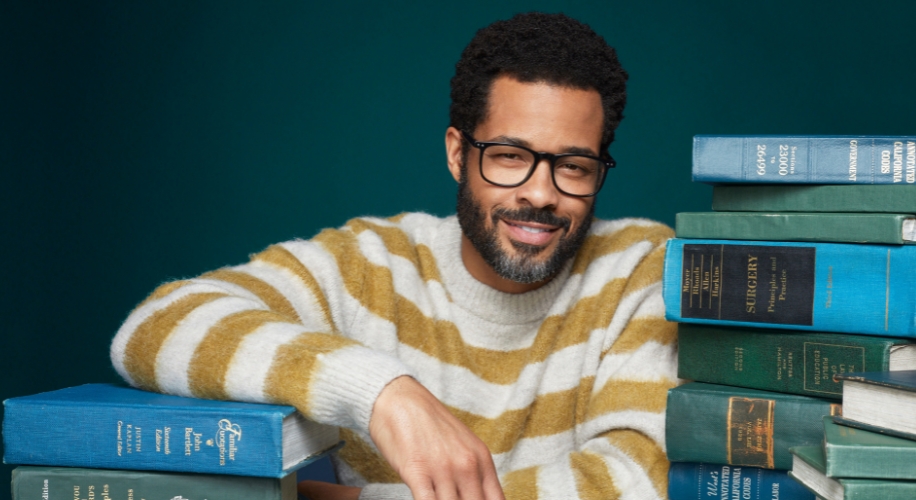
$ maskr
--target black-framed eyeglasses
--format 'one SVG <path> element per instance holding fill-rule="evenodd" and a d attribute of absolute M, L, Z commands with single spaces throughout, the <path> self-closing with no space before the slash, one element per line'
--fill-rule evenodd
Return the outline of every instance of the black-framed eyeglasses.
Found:
<path fill-rule="evenodd" d="M 462 135 L 471 145 L 480 150 L 480 174 L 488 183 L 503 187 L 517 187 L 527 182 L 543 159 L 548 160 L 553 182 L 558 191 L 570 196 L 581 197 L 592 197 L 600 191 L 606 177 L 607 170 L 616 166 L 615 160 L 608 154 L 606 159 L 593 156 L 571 153 L 556 154 L 535 151 L 523 146 L 503 143 L 476 141 L 468 132 L 462 131 Z"/>

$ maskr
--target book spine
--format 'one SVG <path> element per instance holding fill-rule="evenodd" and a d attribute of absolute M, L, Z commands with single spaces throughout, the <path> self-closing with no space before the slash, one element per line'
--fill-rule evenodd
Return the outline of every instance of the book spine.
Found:
<path fill-rule="evenodd" d="M 819 243 L 762 242 L 723 240 L 698 240 L 674 239 L 668 241 L 663 280 L 663 292 L 667 319 L 672 321 L 737 326 L 762 326 L 773 328 L 908 337 L 916 337 L 916 246 L 895 246 Z"/>
<path fill-rule="evenodd" d="M 702 462 L 785 470 L 792 469 L 792 457 L 788 450 L 792 446 L 821 443 L 823 439 L 822 416 L 839 413 L 839 405 L 817 398 L 693 382 L 673 389 L 668 392 L 666 415 L 666 445 L 669 460 L 673 462 Z"/>
<path fill-rule="evenodd" d="M 102 500 L 118 499 L 173 500 L 177 498 L 188 500 L 218 499 L 223 500 L 294 500 L 296 496 L 295 474 L 283 479 L 217 475 L 166 473 L 54 467 L 35 467 L 22 466 L 12 470 L 12 500 L 42 499 L 47 500 L 68 500 L 94 498 Z"/>
<path fill-rule="evenodd" d="M 842 398 L 842 382 L 833 379 L 833 375 L 855 371 L 885 371 L 889 369 L 891 347 L 906 342 L 899 339 L 841 334 L 831 334 L 755 329 L 726 328 L 681 323 L 678 332 L 678 377 L 683 379 L 779 392 L 837 399 Z"/>
<path fill-rule="evenodd" d="M 282 420 L 280 414 L 264 412 L 231 412 L 214 408 L 197 410 L 183 407 L 89 405 L 46 401 L 40 402 L 13 399 L 5 401 L 5 415 L 3 424 L 4 462 L 12 464 L 47 465 L 119 469 L 175 471 L 272 477 L 285 476 L 282 464 Z"/>
<path fill-rule="evenodd" d="M 843 445 L 828 443 L 824 444 L 826 457 L 826 476 L 831 477 L 855 477 L 911 480 L 916 479 L 913 466 L 916 455 L 912 449 L 906 448 L 878 447 L 862 445 Z"/>
<path fill-rule="evenodd" d="M 854 500 L 911 500 L 916 497 L 916 482 L 908 481 L 888 481 L 857 479 L 838 479 L 843 486 L 845 499 Z"/>
<path fill-rule="evenodd" d="M 831 184 L 916 184 L 916 137 L 832 136 L 696 136 L 694 140 L 693 161 L 693 181 L 712 183 L 756 183 Z"/>
<path fill-rule="evenodd" d="M 718 185 L 713 187 L 713 196 L 712 209 L 718 211 L 795 212 L 842 212 L 865 213 L 916 213 L 916 185 Z"/>
<path fill-rule="evenodd" d="M 669 470 L 669 481 L 668 494 L 669 500 L 731 500 L 735 498 L 753 500 L 816 500 L 816 496 L 810 492 L 799 483 L 788 476 L 786 471 L 771 470 L 754 467 L 736 467 L 725 465 L 698 463 L 672 463 Z"/>
<path fill-rule="evenodd" d="M 693 212 L 676 214 L 676 233 L 679 238 L 782 241 L 809 241 L 890 244 L 904 244 L 904 221 L 914 219 L 914 215 L 894 214 L 827 213 L 733 212 Z"/>

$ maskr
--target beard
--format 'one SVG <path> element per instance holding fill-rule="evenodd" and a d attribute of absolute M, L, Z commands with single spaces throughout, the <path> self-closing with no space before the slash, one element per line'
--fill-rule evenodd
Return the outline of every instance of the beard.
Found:
<path fill-rule="evenodd" d="M 591 225 L 596 203 L 592 203 L 588 213 L 574 233 L 568 233 L 571 223 L 568 218 L 558 217 L 549 210 L 526 207 L 515 209 L 496 207 L 491 214 L 488 228 L 486 214 L 481 205 L 474 197 L 468 185 L 467 164 L 462 166 L 457 199 L 457 217 L 463 233 L 489 266 L 502 278 L 524 284 L 536 283 L 555 276 L 570 259 L 574 257 L 586 238 Z M 515 250 L 515 255 L 509 255 L 499 242 L 498 221 L 502 218 L 522 222 L 531 222 L 558 226 L 564 233 L 552 253 L 545 257 L 537 258 L 546 248 L 510 240 L 511 245 Z"/>

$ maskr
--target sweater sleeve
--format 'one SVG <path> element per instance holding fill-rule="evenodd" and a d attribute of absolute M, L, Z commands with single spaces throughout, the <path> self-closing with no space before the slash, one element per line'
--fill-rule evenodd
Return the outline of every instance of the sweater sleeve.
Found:
<path fill-rule="evenodd" d="M 298 240 L 270 247 L 245 264 L 214 271 L 192 279 L 177 281 L 160 286 L 130 314 L 111 343 L 111 359 L 117 371 L 130 385 L 152 391 L 194 397 L 294 405 L 304 415 L 319 422 L 367 431 L 373 403 L 383 388 L 394 378 L 413 372 L 392 354 L 353 337 L 354 318 L 360 314 L 365 301 L 353 296 L 353 292 L 372 292 L 359 265 L 367 259 L 352 256 L 360 251 L 357 235 L 349 227 L 326 231 L 311 241 Z"/>

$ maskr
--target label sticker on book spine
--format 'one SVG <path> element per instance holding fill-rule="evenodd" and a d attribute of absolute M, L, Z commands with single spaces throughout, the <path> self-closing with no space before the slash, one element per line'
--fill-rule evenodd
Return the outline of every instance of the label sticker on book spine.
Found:
<path fill-rule="evenodd" d="M 681 317 L 687 318 L 727 320 L 756 323 L 768 323 L 811 326 L 813 322 L 816 247 L 812 246 L 788 246 L 687 244 L 683 248 L 682 285 L 681 290 Z"/>
<path fill-rule="evenodd" d="M 774 469 L 774 444 L 773 431 L 775 400 L 737 397 L 730 397 L 727 421 L 728 431 L 727 448 L 728 460 L 730 464 Z"/>

